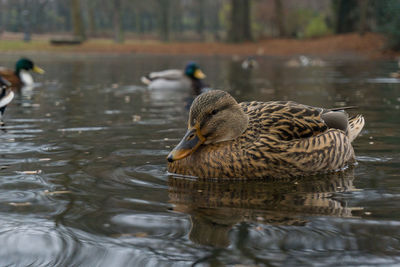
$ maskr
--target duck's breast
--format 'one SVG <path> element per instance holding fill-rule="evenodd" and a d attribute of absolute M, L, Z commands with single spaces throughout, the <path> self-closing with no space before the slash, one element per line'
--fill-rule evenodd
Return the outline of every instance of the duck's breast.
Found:
<path fill-rule="evenodd" d="M 22 70 L 20 73 L 20 78 L 24 85 L 25 85 L 29 86 L 34 84 L 34 82 L 33 78 L 29 72 L 25 71 Z"/>

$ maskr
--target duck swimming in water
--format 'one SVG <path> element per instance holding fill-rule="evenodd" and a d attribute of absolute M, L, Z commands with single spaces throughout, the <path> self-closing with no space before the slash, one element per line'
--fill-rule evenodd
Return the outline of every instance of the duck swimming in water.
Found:
<path fill-rule="evenodd" d="M 11 86 L 11 83 L 5 79 L 0 76 L 0 126 L 3 126 L 4 124 L 3 117 L 5 110 L 7 106 L 12 100 L 14 97 L 14 92 L 9 88 L 7 88 Z"/>
<path fill-rule="evenodd" d="M 173 69 L 156 72 L 153 72 L 141 78 L 141 81 L 148 86 L 149 89 L 161 90 L 178 89 L 188 89 L 192 88 L 195 95 L 200 94 L 205 86 L 202 81 L 206 76 L 205 75 L 197 64 L 193 62 L 189 62 L 185 67 L 184 71 L 180 70 Z"/>
<path fill-rule="evenodd" d="M 190 110 L 187 132 L 180 142 L 168 155 L 168 171 L 172 173 L 195 176 L 202 178 L 245 178 L 249 179 L 272 178 L 284 178 L 309 175 L 337 171 L 355 161 L 355 154 L 351 143 L 361 131 L 364 125 L 364 119 L 361 114 L 349 119 L 347 113 L 338 109 L 327 109 L 303 105 L 291 101 L 249 102 L 238 103 L 229 93 L 219 90 L 202 93 L 194 101 Z"/>
<path fill-rule="evenodd" d="M 258 63 L 254 56 L 250 56 L 248 57 L 243 61 L 241 65 L 242 69 L 248 70 L 250 69 L 254 69 L 258 67 Z"/>
<path fill-rule="evenodd" d="M 33 78 L 29 72 L 31 70 L 37 73 L 42 74 L 44 73 L 44 70 L 37 66 L 29 59 L 25 58 L 22 58 L 16 62 L 15 70 L 8 69 L 3 67 L 0 67 L 0 75 L 11 83 L 12 88 L 17 88 L 21 87 L 25 85 L 29 86 L 34 84 Z"/>

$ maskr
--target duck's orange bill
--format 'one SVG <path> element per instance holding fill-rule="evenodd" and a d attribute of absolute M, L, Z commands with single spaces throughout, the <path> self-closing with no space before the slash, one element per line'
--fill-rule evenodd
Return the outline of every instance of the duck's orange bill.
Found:
<path fill-rule="evenodd" d="M 182 159 L 188 156 L 194 152 L 200 145 L 204 143 L 205 139 L 200 132 L 198 125 L 197 125 L 187 130 L 185 135 L 180 142 L 169 154 L 167 158 L 168 161 L 171 162 Z"/>

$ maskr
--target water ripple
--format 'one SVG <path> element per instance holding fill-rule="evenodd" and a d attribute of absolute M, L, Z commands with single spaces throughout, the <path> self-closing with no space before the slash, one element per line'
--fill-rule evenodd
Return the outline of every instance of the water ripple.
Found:
<path fill-rule="evenodd" d="M 391 160 L 393 159 L 389 157 L 379 157 L 363 156 L 356 156 L 356 160 L 362 162 L 387 162 Z"/>
<path fill-rule="evenodd" d="M 107 127 L 78 127 L 74 128 L 67 128 L 59 129 L 56 131 L 63 132 L 78 132 L 95 131 L 99 131 L 107 129 Z"/>

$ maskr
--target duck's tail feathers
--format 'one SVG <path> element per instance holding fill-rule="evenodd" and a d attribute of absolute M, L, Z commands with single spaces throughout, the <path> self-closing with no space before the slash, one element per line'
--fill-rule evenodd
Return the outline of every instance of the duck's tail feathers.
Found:
<path fill-rule="evenodd" d="M 349 122 L 347 134 L 350 141 L 351 142 L 357 137 L 363 128 L 365 123 L 364 117 L 361 115 L 357 115 L 349 119 Z"/>
<path fill-rule="evenodd" d="M 148 76 L 142 76 L 141 78 L 141 82 L 146 85 L 149 85 L 151 82 L 152 81 L 150 77 Z"/>
<path fill-rule="evenodd" d="M 350 109 L 355 109 L 359 107 L 357 106 L 345 106 L 347 107 L 342 107 L 330 108 L 329 111 L 342 111 Z"/>

